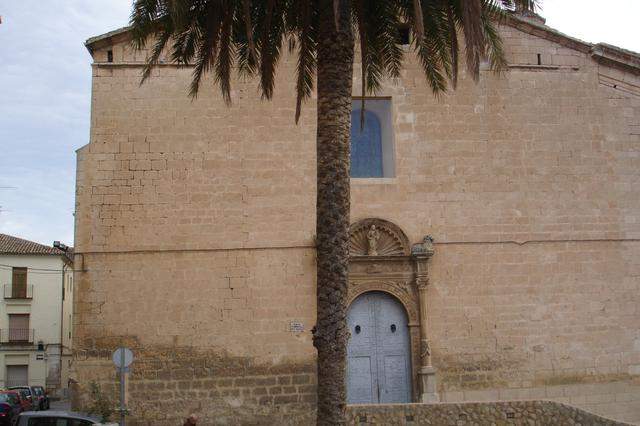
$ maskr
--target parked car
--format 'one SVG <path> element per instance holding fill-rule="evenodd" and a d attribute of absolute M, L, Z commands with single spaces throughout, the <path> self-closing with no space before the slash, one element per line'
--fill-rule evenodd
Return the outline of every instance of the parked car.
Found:
<path fill-rule="evenodd" d="M 13 390 L 19 392 L 23 400 L 26 401 L 24 411 L 38 410 L 38 399 L 36 398 L 35 393 L 30 386 L 11 386 L 8 390 Z"/>
<path fill-rule="evenodd" d="M 19 388 L 15 388 L 11 387 L 13 388 L 9 388 L 9 390 L 14 391 L 18 396 L 20 403 L 22 407 L 23 411 L 29 411 L 33 409 L 32 407 L 30 390 L 26 389 Z"/>
<path fill-rule="evenodd" d="M 23 410 L 18 391 L 0 391 L 0 425 L 5 426 L 13 426 L 18 416 Z"/>
<path fill-rule="evenodd" d="M 50 403 L 49 398 L 45 390 L 42 386 L 32 386 L 32 391 L 35 395 L 38 401 L 38 410 L 48 410 L 50 407 Z"/>
<path fill-rule="evenodd" d="M 117 423 L 102 424 L 95 418 L 76 413 L 63 411 L 40 411 L 38 412 L 32 411 L 19 414 L 18 420 L 15 426 L 91 426 L 95 425 L 112 426 L 117 426 Z"/>

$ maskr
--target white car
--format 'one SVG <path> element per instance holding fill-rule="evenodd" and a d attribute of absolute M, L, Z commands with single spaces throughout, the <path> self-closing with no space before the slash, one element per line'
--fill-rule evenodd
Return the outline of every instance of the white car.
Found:
<path fill-rule="evenodd" d="M 98 425 L 107 426 L 117 426 L 117 423 L 113 423 L 105 424 L 94 418 L 82 414 L 64 411 L 28 411 L 20 414 L 16 423 L 16 426 L 94 426 Z"/>

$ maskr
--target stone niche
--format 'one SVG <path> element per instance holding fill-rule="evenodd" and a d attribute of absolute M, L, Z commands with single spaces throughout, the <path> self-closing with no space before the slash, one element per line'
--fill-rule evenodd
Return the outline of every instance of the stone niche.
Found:
<path fill-rule="evenodd" d="M 433 239 L 429 236 L 425 236 L 422 242 L 411 245 L 405 233 L 396 225 L 386 220 L 375 218 L 367 218 L 352 224 L 350 228 L 350 252 L 348 302 L 349 306 L 361 294 L 373 291 L 385 292 L 393 296 L 404 306 L 409 322 L 410 344 L 412 372 L 412 393 L 414 401 L 431 402 L 438 400 L 435 383 L 435 371 L 432 367 L 426 323 L 426 306 L 428 281 L 428 260 L 433 254 Z"/>

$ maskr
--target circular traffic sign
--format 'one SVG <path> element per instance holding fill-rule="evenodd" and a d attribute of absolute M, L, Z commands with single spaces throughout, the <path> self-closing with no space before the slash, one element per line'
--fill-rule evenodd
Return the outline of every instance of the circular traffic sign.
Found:
<path fill-rule="evenodd" d="M 117 349 L 113 352 L 112 359 L 116 367 L 121 368 L 125 368 L 129 366 L 133 361 L 133 352 L 127 348 L 122 347 Z"/>

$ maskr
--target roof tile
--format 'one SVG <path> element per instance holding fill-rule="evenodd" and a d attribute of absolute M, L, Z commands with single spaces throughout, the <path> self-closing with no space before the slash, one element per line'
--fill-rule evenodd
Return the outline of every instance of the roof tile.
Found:
<path fill-rule="evenodd" d="M 31 241 L 0 233 L 0 254 L 24 254 L 47 255 L 65 255 L 65 252 L 56 248 L 44 245 Z"/>

